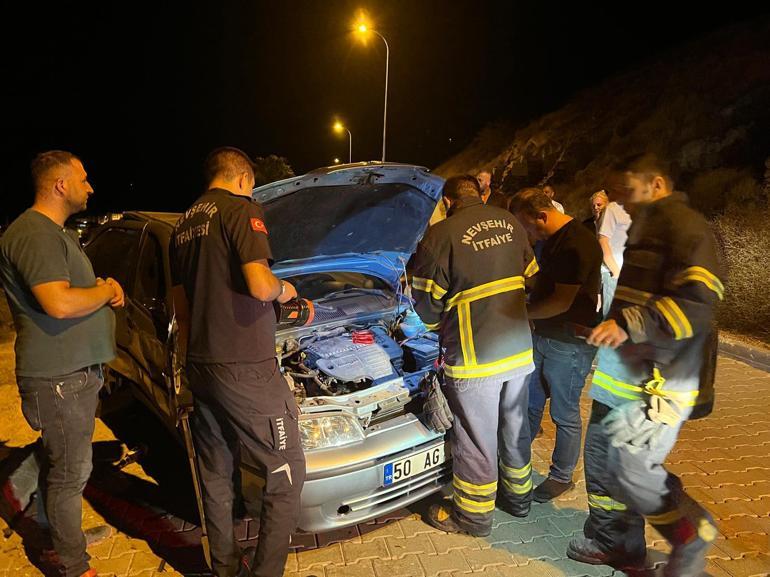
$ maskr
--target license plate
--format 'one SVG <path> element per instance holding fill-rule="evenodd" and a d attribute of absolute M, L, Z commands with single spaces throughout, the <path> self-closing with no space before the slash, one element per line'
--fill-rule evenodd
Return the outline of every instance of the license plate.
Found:
<path fill-rule="evenodd" d="M 446 445 L 444 443 L 435 446 L 399 460 L 385 464 L 383 485 L 388 486 L 416 475 L 444 463 L 447 459 L 447 454 Z"/>

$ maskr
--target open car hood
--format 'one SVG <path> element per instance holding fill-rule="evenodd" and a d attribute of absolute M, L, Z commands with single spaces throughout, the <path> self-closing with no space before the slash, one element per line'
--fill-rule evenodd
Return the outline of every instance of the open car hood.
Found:
<path fill-rule="evenodd" d="M 441 194 L 443 179 L 430 173 L 426 168 L 404 164 L 372 162 L 337 166 L 317 170 L 302 176 L 276 182 L 256 188 L 251 196 L 264 207 L 276 269 L 294 269 L 300 265 L 306 268 L 314 262 L 320 269 L 365 272 L 376 275 L 392 283 L 398 281 L 399 274 L 424 233 Z"/>

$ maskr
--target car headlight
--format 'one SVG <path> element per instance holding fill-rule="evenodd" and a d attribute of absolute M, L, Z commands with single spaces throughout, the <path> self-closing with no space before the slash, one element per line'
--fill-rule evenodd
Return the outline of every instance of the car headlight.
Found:
<path fill-rule="evenodd" d="M 299 420 L 299 427 L 302 446 L 304 450 L 336 447 L 364 440 L 364 432 L 357 420 L 349 415 L 332 415 L 330 416 L 312 416 L 304 417 Z"/>

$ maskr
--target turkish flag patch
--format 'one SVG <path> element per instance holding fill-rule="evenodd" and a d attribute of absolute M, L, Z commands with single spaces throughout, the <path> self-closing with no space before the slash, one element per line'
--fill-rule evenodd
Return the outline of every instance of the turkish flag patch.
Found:
<path fill-rule="evenodd" d="M 262 232 L 267 235 L 268 233 L 267 229 L 263 221 L 257 218 L 250 218 L 250 225 L 253 231 L 258 232 Z"/>

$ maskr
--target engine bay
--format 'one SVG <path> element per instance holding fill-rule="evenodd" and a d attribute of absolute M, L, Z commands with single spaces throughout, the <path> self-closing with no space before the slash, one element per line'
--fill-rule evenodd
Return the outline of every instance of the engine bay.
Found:
<path fill-rule="evenodd" d="M 382 320 L 373 323 L 344 325 L 325 329 L 319 328 L 297 338 L 288 338 L 282 343 L 279 358 L 281 367 L 291 386 L 298 404 L 305 413 L 335 408 L 352 412 L 361 418 L 371 418 L 373 413 L 384 413 L 405 405 L 420 388 L 420 384 L 433 368 L 439 351 L 437 334 L 426 332 L 411 338 L 404 337 L 399 328 L 400 315 L 390 323 Z"/>

